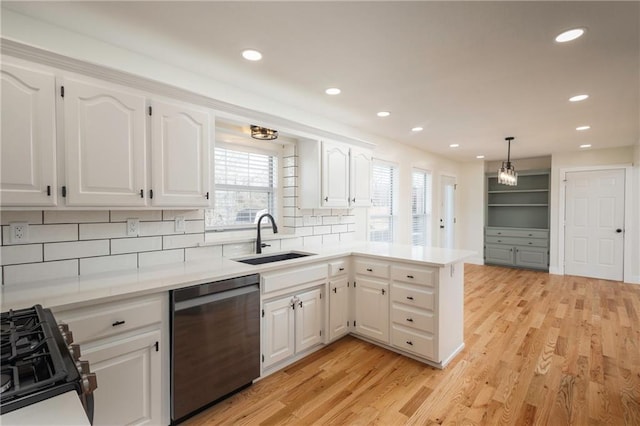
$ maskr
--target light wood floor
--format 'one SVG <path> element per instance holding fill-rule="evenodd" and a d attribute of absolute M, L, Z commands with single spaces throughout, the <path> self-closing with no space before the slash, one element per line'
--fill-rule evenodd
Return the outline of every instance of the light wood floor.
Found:
<path fill-rule="evenodd" d="M 221 424 L 293 424 L 297 425 L 320 424 L 390 424 L 547 425 L 640 425 L 640 287 L 616 282 L 486 266 L 465 265 L 465 349 L 445 370 L 441 371 L 352 337 L 347 337 L 271 376 L 189 420 L 188 425 Z"/>

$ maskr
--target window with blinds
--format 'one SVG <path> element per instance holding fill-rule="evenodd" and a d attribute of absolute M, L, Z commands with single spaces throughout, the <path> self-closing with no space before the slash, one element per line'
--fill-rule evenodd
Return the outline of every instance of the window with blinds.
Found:
<path fill-rule="evenodd" d="M 397 182 L 397 168 L 392 164 L 374 161 L 372 168 L 372 205 L 369 209 L 369 241 L 379 241 L 392 242 L 394 237 L 394 221 L 396 213 L 396 202 L 395 198 Z"/>
<path fill-rule="evenodd" d="M 260 215 L 264 213 L 270 213 L 276 217 L 277 183 L 278 156 L 271 153 L 260 153 L 252 151 L 244 151 L 242 146 L 231 148 L 216 145 L 214 160 L 214 176 L 215 194 L 213 208 L 207 211 L 206 218 L 206 226 L 210 229 L 237 229 L 253 227 Z"/>
<path fill-rule="evenodd" d="M 411 199 L 412 219 L 411 228 L 412 244 L 423 246 L 431 245 L 431 209 L 432 207 L 431 172 L 413 168 L 412 175 L 412 184 Z"/>

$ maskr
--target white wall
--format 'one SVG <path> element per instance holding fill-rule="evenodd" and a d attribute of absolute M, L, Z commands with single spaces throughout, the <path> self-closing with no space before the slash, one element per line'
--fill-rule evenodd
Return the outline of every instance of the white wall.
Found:
<path fill-rule="evenodd" d="M 640 248 L 638 244 L 638 200 L 640 196 L 640 184 L 638 180 L 638 146 L 609 149 L 580 151 L 576 152 L 557 153 L 552 155 L 551 187 L 550 248 L 550 273 L 561 273 L 562 269 L 559 263 L 560 209 L 561 169 L 591 166 L 616 165 L 630 165 L 633 161 L 635 173 L 631 178 L 632 190 L 632 199 L 626 202 L 631 203 L 633 214 L 629 224 L 631 229 L 626 229 L 627 238 L 632 238 L 631 251 L 626 258 L 630 260 L 634 270 L 629 277 L 625 277 L 627 282 L 638 282 L 638 265 L 640 261 Z"/>
<path fill-rule="evenodd" d="M 484 246 L 485 202 L 485 182 L 484 171 L 485 165 L 481 160 L 477 162 L 470 162 L 462 164 L 460 176 L 458 182 L 458 195 L 463 204 L 463 209 L 459 209 L 459 234 L 461 239 L 464 243 L 464 248 L 475 251 L 476 255 L 472 258 L 467 260 L 469 263 L 484 264 L 483 254 Z"/>

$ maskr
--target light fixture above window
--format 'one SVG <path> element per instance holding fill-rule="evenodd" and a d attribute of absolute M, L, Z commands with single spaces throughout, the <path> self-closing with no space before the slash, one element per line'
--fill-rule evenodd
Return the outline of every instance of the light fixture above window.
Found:
<path fill-rule="evenodd" d="M 278 138 L 278 131 L 271 129 L 255 125 L 251 125 L 251 137 L 255 139 L 262 140 L 274 140 Z"/>
<path fill-rule="evenodd" d="M 508 143 L 508 151 L 507 162 L 503 161 L 501 166 L 498 170 L 498 183 L 510 186 L 517 186 L 517 173 L 514 166 L 510 161 L 510 147 L 511 141 L 515 139 L 514 137 L 506 137 L 505 139 Z"/>

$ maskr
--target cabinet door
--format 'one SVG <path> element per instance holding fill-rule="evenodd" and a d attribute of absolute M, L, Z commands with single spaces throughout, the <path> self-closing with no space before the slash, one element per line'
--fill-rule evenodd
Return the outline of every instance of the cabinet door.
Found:
<path fill-rule="evenodd" d="M 296 298 L 296 311 L 295 328 L 296 352 L 299 352 L 318 344 L 322 343 L 323 306 L 322 299 L 322 292 L 320 288 L 300 294 Z"/>
<path fill-rule="evenodd" d="M 329 282 L 330 295 L 329 296 L 329 328 L 329 339 L 333 340 L 347 333 L 348 331 L 348 281 L 346 276 L 341 278 L 336 278 Z"/>
<path fill-rule="evenodd" d="M 209 130 L 209 114 L 205 111 L 180 105 L 154 101 L 152 110 L 151 145 L 152 173 L 151 188 L 153 192 L 152 204 L 158 206 L 178 206 L 201 207 L 209 206 L 209 151 L 210 147 Z"/>
<path fill-rule="evenodd" d="M 548 255 L 547 248 L 533 247 L 516 247 L 515 252 L 515 264 L 522 267 L 540 269 L 548 269 Z"/>
<path fill-rule="evenodd" d="M 368 278 L 359 277 L 356 279 L 355 294 L 355 308 L 356 332 L 362 335 L 387 343 L 389 342 L 389 307 L 388 284 L 385 282 Z"/>
<path fill-rule="evenodd" d="M 67 205 L 80 206 L 146 206 L 146 187 L 145 98 L 117 86 L 98 85 L 66 78 L 63 84 L 65 89 L 64 105 L 65 149 L 67 197 Z"/>
<path fill-rule="evenodd" d="M 98 387 L 94 392 L 94 425 L 160 424 L 162 420 L 161 375 L 161 353 L 155 349 L 158 341 L 158 348 L 162 348 L 160 338 L 160 330 L 121 339 L 109 339 L 81 347 L 82 359 L 89 361 L 91 371 L 96 373 Z"/>
<path fill-rule="evenodd" d="M 56 196 L 55 103 L 55 78 L 53 74 L 33 68 L 12 65 L 5 62 L 2 66 L 1 75 L 1 104 L 0 185 L 0 198 L 2 206 L 56 206 Z"/>
<path fill-rule="evenodd" d="M 267 367 L 291 356 L 295 353 L 295 336 L 294 332 L 295 316 L 293 297 L 286 297 L 273 301 L 264 303 L 263 334 L 263 343 L 264 367 Z"/>
<path fill-rule="evenodd" d="M 371 206 L 371 155 L 369 151 L 351 148 L 350 165 L 350 206 L 355 207 L 366 207 Z"/>
<path fill-rule="evenodd" d="M 485 263 L 489 264 L 514 265 L 514 251 L 513 246 L 505 245 L 500 245 L 486 244 L 485 249 Z"/>
<path fill-rule="evenodd" d="M 349 207 L 349 148 L 341 144 L 324 141 L 322 143 L 322 161 L 321 165 L 322 169 L 322 196 L 321 205 L 324 207 Z"/>

